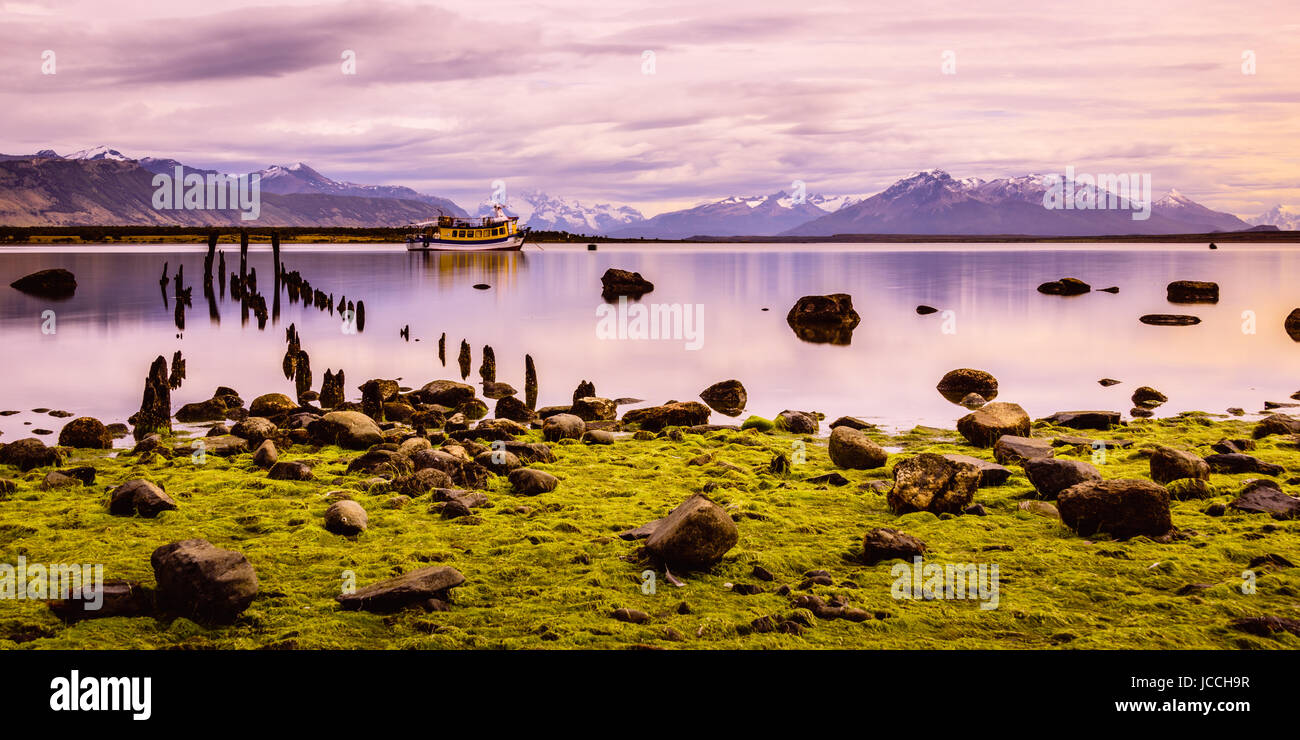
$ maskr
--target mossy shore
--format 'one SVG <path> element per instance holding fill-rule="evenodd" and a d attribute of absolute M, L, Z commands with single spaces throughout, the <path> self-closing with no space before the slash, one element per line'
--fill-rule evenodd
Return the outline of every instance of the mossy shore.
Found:
<path fill-rule="evenodd" d="M 149 554 L 167 542 L 197 537 L 244 554 L 256 569 L 261 591 L 250 607 L 230 626 L 204 627 L 185 619 L 105 618 L 65 625 L 40 601 L 0 600 L 0 649 L 593 648 L 739 649 L 1018 648 L 1077 649 L 1300 648 L 1300 638 L 1285 632 L 1262 638 L 1229 627 L 1234 619 L 1267 615 L 1300 618 L 1300 567 L 1248 566 L 1258 556 L 1275 553 L 1294 561 L 1300 553 L 1300 523 L 1234 511 L 1215 517 L 1203 512 L 1214 503 L 1228 504 L 1250 475 L 1213 475 L 1214 498 L 1172 502 L 1173 523 L 1185 536 L 1166 543 L 1078 536 L 1057 520 L 1018 509 L 1035 492 L 1018 466 L 1004 485 L 981 488 L 976 497 L 987 516 L 894 515 L 870 481 L 889 481 L 896 461 L 919 452 L 960 453 L 992 460 L 991 451 L 971 447 L 953 431 L 918 429 L 898 436 L 868 433 L 892 452 L 888 467 L 866 471 L 837 469 L 828 458 L 825 438 L 731 430 L 639 440 L 621 436 L 613 445 L 551 444 L 558 461 L 534 466 L 560 478 L 557 490 L 532 497 L 515 495 L 504 478 L 493 477 L 486 492 L 492 505 L 457 519 L 440 519 L 426 494 L 399 508 L 385 508 L 392 492 L 362 490 L 365 475 L 345 473 L 355 451 L 295 444 L 279 457 L 311 463 L 315 478 L 307 482 L 272 481 L 245 454 L 195 463 L 186 455 L 141 464 L 124 453 L 77 451 L 64 467 L 93 464 L 99 474 L 95 486 L 42 490 L 45 468 L 23 473 L 0 467 L 19 487 L 0 501 L 0 563 L 103 563 L 105 576 L 154 584 Z M 653 594 L 643 593 L 639 542 L 620 539 L 618 533 L 662 516 L 690 495 L 702 491 L 733 514 L 740 541 L 710 573 L 680 574 L 686 585 L 673 586 L 659 569 Z M 925 540 L 927 563 L 998 564 L 1000 593 L 997 609 L 979 609 L 979 601 L 894 599 L 890 561 L 868 566 L 860 561 L 862 535 L 875 527 L 892 527 Z M 1131 448 L 1110 451 L 1100 468 L 1105 478 L 1148 478 L 1147 448 L 1166 445 L 1205 454 L 1218 439 L 1250 437 L 1253 423 L 1192 415 L 1136 422 L 1107 432 L 1082 432 L 1036 424 L 1033 436 L 1077 435 L 1134 440 Z M 411 610 L 388 615 L 340 611 L 334 600 L 350 570 L 360 587 L 428 564 L 450 564 L 466 576 L 449 612 Z M 152 519 L 109 515 L 106 490 L 134 477 L 161 484 L 180 507 Z M 331 534 L 321 526 L 330 491 L 344 490 L 370 513 L 369 530 L 354 538 Z M 1295 494 L 1300 452 L 1288 437 L 1261 438 L 1253 455 L 1289 470 L 1277 477 L 1284 491 Z M 793 598 L 809 592 L 872 613 L 865 622 L 818 618 L 795 608 Z M 769 615 L 808 623 L 799 634 L 752 631 L 751 622 Z M 782 475 L 767 469 L 774 455 L 798 450 L 801 442 L 807 458 Z M 651 618 L 641 625 L 611 618 L 615 608 L 639 609 Z M 806 479 L 835 471 L 850 481 L 842 486 L 810 483 Z M 829 571 L 833 585 L 799 586 L 813 570 Z M 1090 449 L 1062 447 L 1056 455 L 1092 461 Z M 1255 592 L 1242 593 L 1243 571 L 1254 570 Z M 743 596 L 728 584 L 760 585 L 762 592 Z M 755 565 L 776 576 L 768 583 L 754 576 Z M 686 464 L 708 453 L 711 463 Z"/>

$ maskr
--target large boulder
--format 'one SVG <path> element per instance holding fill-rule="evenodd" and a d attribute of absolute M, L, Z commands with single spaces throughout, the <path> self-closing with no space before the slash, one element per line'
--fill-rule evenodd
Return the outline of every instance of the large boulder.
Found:
<path fill-rule="evenodd" d="M 364 414 L 356 411 L 332 411 L 308 425 L 308 432 L 314 440 L 322 444 L 335 444 L 342 447 L 359 450 L 368 448 L 383 441 L 383 435 L 375 421 Z"/>
<path fill-rule="evenodd" d="M 1161 537 L 1172 530 L 1168 490 L 1149 481 L 1138 479 L 1087 480 L 1060 493 L 1057 498 L 1057 507 L 1063 522 L 1081 536 L 1090 536 L 1101 531 L 1122 539 L 1138 536 Z"/>
<path fill-rule="evenodd" d="M 747 393 L 740 381 L 733 379 L 717 382 L 700 392 L 700 397 L 711 409 L 730 417 L 740 416 L 747 404 Z"/>
<path fill-rule="evenodd" d="M 627 411 L 624 415 L 623 422 L 631 424 L 638 424 L 640 429 L 656 432 L 670 426 L 693 426 L 707 423 L 710 412 L 707 406 L 698 402 L 684 402 L 670 401 L 664 405 Z"/>
<path fill-rule="evenodd" d="M 1165 484 L 1177 479 L 1188 478 L 1209 479 L 1210 473 L 1210 467 L 1203 459 L 1191 453 L 1164 446 L 1160 446 L 1153 451 L 1149 463 L 1151 479 L 1158 483 Z"/>
<path fill-rule="evenodd" d="M 832 294 L 821 296 L 814 295 L 801 297 L 787 314 L 787 323 L 801 340 L 809 342 L 845 345 L 851 344 L 852 332 L 860 322 L 860 316 L 853 308 L 851 295 L 845 294 Z"/>
<path fill-rule="evenodd" d="M 530 468 L 519 468 L 509 473 L 508 478 L 514 492 L 523 495 L 536 495 L 552 491 L 557 487 L 559 480 L 553 475 L 544 471 Z"/>
<path fill-rule="evenodd" d="M 421 402 L 429 404 L 435 404 L 449 408 L 455 408 L 475 397 L 475 390 L 473 386 L 452 380 L 435 380 L 428 383 L 415 393 Z"/>
<path fill-rule="evenodd" d="M 938 454 L 922 453 L 897 463 L 894 469 L 894 485 L 887 495 L 887 503 L 892 512 L 901 514 L 919 511 L 927 511 L 937 514 L 958 514 L 970 504 L 980 483 L 982 473 L 973 465 L 951 461 Z"/>
<path fill-rule="evenodd" d="M 498 419 L 510 420 L 524 424 L 532 422 L 536 417 L 536 413 L 529 409 L 525 402 L 521 401 L 514 395 L 508 395 L 497 399 L 494 416 Z"/>
<path fill-rule="evenodd" d="M 775 419 L 775 427 L 780 430 L 795 434 L 816 434 L 820 426 L 817 417 L 812 413 L 787 409 L 780 412 Z"/>
<path fill-rule="evenodd" d="M 24 438 L 0 447 L 0 464 L 13 466 L 24 472 L 40 467 L 60 465 L 65 458 L 65 453 L 56 447 L 48 447 L 37 438 Z"/>
<path fill-rule="evenodd" d="M 1300 343 L 1300 308 L 1296 308 L 1289 314 L 1284 321 L 1284 329 L 1290 338 Z"/>
<path fill-rule="evenodd" d="M 1004 435 L 992 446 L 995 459 L 1003 465 L 1018 464 L 1034 458 L 1054 456 L 1055 451 L 1051 440 L 1043 438 L 1032 438 L 1027 436 L 1013 435 Z"/>
<path fill-rule="evenodd" d="M 1248 483 L 1230 505 L 1232 508 L 1249 513 L 1266 513 L 1280 520 L 1286 520 L 1300 518 L 1300 499 L 1283 493 L 1274 481 L 1256 480 Z"/>
<path fill-rule="evenodd" d="M 205 401 L 190 403 L 181 406 L 175 413 L 176 420 L 185 423 L 192 423 L 212 421 L 220 421 L 225 419 L 229 410 L 227 403 L 223 399 L 212 398 Z"/>
<path fill-rule="evenodd" d="M 571 407 L 571 413 L 584 421 L 592 421 L 613 420 L 617 418 L 617 406 L 613 400 L 591 396 L 575 399 Z"/>
<path fill-rule="evenodd" d="M 393 480 L 393 490 L 400 494 L 415 498 L 435 489 L 447 489 L 457 485 L 457 480 L 453 478 L 452 474 L 441 469 L 432 467 L 423 467 L 408 475 L 400 476 Z M 458 463 L 456 469 L 458 473 L 463 467 L 463 463 Z"/>
<path fill-rule="evenodd" d="M 1112 427 L 1119 425 L 1121 416 L 1120 412 L 1092 410 L 1084 410 L 1080 411 L 1071 411 L 1057 412 L 1043 419 L 1044 422 L 1069 428 L 1084 430 L 1088 429 L 1106 431 Z"/>
<path fill-rule="evenodd" d="M 324 519 L 324 525 L 326 530 L 332 533 L 347 536 L 354 536 L 366 530 L 368 525 L 368 516 L 364 508 L 358 502 L 348 499 L 334 502 L 326 511 Z"/>
<path fill-rule="evenodd" d="M 59 445 L 76 448 L 110 449 L 112 445 L 112 437 L 105 425 L 97 419 L 90 417 L 80 417 L 69 422 L 64 426 L 59 435 Z"/>
<path fill-rule="evenodd" d="M 958 431 L 973 445 L 980 447 L 991 447 L 1004 435 L 1028 437 L 1030 432 L 1030 419 L 1024 409 L 1017 404 L 1005 402 L 992 402 L 960 418 L 957 423 Z"/>
<path fill-rule="evenodd" d="M 335 597 L 341 609 L 350 611 L 361 610 L 377 613 L 390 613 L 414 606 L 419 606 L 429 609 L 443 609 L 450 601 L 450 589 L 462 584 L 466 580 L 460 572 L 449 566 L 428 566 L 394 578 L 362 588 L 352 593 L 346 593 Z"/>
<path fill-rule="evenodd" d="M 576 415 L 565 413 L 548 416 L 543 422 L 542 429 L 544 439 L 549 442 L 554 442 L 564 439 L 580 439 L 585 429 L 585 422 Z"/>
<path fill-rule="evenodd" d="M 638 272 L 631 272 L 615 268 L 608 268 L 601 278 L 602 288 L 602 295 L 607 301 L 619 296 L 627 296 L 637 298 L 654 290 L 654 284 L 646 279 Z"/>
<path fill-rule="evenodd" d="M 706 570 L 714 566 L 738 541 L 738 530 L 730 516 L 719 506 L 704 495 L 696 494 L 687 499 L 659 522 L 652 535 L 647 539 L 645 547 L 650 554 L 672 567 L 684 570 Z"/>
<path fill-rule="evenodd" d="M 260 416 L 251 416 L 236 423 L 230 430 L 230 434 L 247 440 L 251 448 L 258 446 L 265 440 L 275 438 L 278 432 L 278 427 L 267 418 Z"/>
<path fill-rule="evenodd" d="M 1275 476 L 1286 471 L 1283 466 L 1265 462 L 1253 456 L 1242 453 L 1230 453 L 1228 454 L 1216 454 L 1207 456 L 1203 458 L 1213 472 L 1231 474 L 1251 473 Z"/>
<path fill-rule="evenodd" d="M 936 387 L 943 397 L 953 403 L 961 403 L 968 394 L 975 393 L 987 401 L 992 401 L 998 395 L 998 382 L 993 375 L 985 371 L 968 368 L 961 368 L 950 371 L 944 375 Z"/>
<path fill-rule="evenodd" d="M 349 474 L 362 474 L 390 478 L 394 478 L 411 473 L 415 468 L 413 460 L 397 450 L 380 447 L 376 447 L 351 461 L 345 471 Z"/>
<path fill-rule="evenodd" d="M 241 553 L 218 548 L 204 539 L 190 539 L 158 547 L 150 557 L 157 584 L 158 605 L 166 611 L 182 615 L 203 623 L 229 624 L 246 609 L 258 592 L 258 580 L 254 568 Z"/>
<path fill-rule="evenodd" d="M 1141 386 L 1134 391 L 1131 397 L 1131 400 L 1135 407 L 1145 409 L 1153 409 L 1158 407 L 1168 401 L 1168 397 L 1164 394 L 1157 390 L 1148 386 Z"/>
<path fill-rule="evenodd" d="M 1278 434 L 1287 435 L 1300 434 L 1300 419 L 1282 414 L 1273 414 L 1261 420 L 1254 429 L 1252 435 L 1254 439 L 1261 439 L 1265 437 Z"/>
<path fill-rule="evenodd" d="M 942 456 L 952 462 L 972 465 L 980 471 L 980 487 L 1001 485 L 1009 479 L 1012 471 L 1002 465 L 975 457 L 953 453 L 949 453 Z"/>
<path fill-rule="evenodd" d="M 1042 499 L 1055 499 L 1063 491 L 1079 483 L 1092 480 L 1101 480 L 1102 476 L 1095 466 L 1085 462 L 1053 457 L 1039 457 L 1028 460 L 1023 463 L 1024 472 Z"/>
<path fill-rule="evenodd" d="M 147 518 L 152 518 L 165 511 L 178 509 L 176 503 L 157 485 L 147 480 L 137 479 L 128 481 L 117 487 L 110 493 L 109 514 L 121 516 L 131 516 L 135 514 Z"/>
<path fill-rule="evenodd" d="M 870 469 L 883 467 L 887 462 L 888 454 L 885 450 L 860 431 L 846 426 L 841 426 L 833 429 L 830 436 L 828 450 L 831 461 L 839 467 L 853 469 Z"/>
<path fill-rule="evenodd" d="M 250 416 L 273 417 L 294 410 L 299 405 L 283 393 L 271 393 L 259 396 L 252 401 L 249 410 Z"/>
<path fill-rule="evenodd" d="M 75 276 L 69 270 L 58 268 L 43 270 L 27 275 L 12 282 L 10 286 L 21 292 L 34 296 L 54 300 L 63 300 L 73 296 L 77 287 Z"/>

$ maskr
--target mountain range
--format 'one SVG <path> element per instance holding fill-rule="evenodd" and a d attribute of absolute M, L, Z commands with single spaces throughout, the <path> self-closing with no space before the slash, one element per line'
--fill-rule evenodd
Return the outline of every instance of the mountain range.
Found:
<path fill-rule="evenodd" d="M 774 193 L 747 197 L 733 196 L 647 218 L 632 206 L 602 203 L 589 205 L 534 190 L 521 192 L 505 201 L 505 210 L 532 229 L 627 238 L 683 239 L 693 237 L 778 236 L 807 237 L 853 234 L 1088 236 L 1120 234 L 1206 233 L 1275 227 L 1285 230 L 1300 229 L 1300 213 L 1280 205 L 1249 221 L 1204 207 L 1174 190 L 1153 202 L 1147 219 L 1134 219 L 1129 209 L 1070 210 L 1044 208 L 1047 184 L 1042 174 L 996 179 L 954 178 L 938 168 L 912 174 L 871 196 Z M 158 210 L 152 204 L 155 174 L 220 174 L 213 170 L 194 168 L 172 158 L 133 158 L 102 145 L 62 157 L 48 148 L 32 155 L 0 155 L 0 224 L 17 226 L 90 225 L 396 226 L 440 214 L 464 216 L 468 213 L 451 200 L 401 186 L 360 184 L 333 180 L 303 163 L 270 166 L 255 172 L 260 176 L 262 207 L 257 220 L 242 221 L 238 210 Z M 475 214 L 490 215 L 492 201 L 478 203 Z"/>

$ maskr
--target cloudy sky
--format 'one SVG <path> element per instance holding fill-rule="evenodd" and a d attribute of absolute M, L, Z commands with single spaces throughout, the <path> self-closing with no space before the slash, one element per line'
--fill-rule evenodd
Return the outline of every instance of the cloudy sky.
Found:
<path fill-rule="evenodd" d="M 0 153 L 69 152 L 105 143 L 131 156 L 175 157 L 191 165 L 238 172 L 301 160 L 333 178 L 373 184 L 403 184 L 471 205 L 489 196 L 492 180 L 588 202 L 628 203 L 650 214 L 721 197 L 776 192 L 801 179 L 812 193 L 873 193 L 913 171 L 939 166 L 958 177 L 992 177 L 1076 168 L 1079 172 L 1150 172 L 1157 194 L 1173 187 L 1212 207 L 1251 217 L 1278 203 L 1300 205 L 1300 5 L 1293 0 L 1228 3 L 1162 0 L 1143 2 L 910 2 L 541 0 L 478 2 L 236 0 L 0 2 L 0 110 Z M 54 51 L 55 74 L 42 74 L 44 50 Z M 344 74 L 344 51 L 355 55 L 355 75 Z M 1254 57 L 1254 74 L 1243 74 L 1243 57 Z"/>

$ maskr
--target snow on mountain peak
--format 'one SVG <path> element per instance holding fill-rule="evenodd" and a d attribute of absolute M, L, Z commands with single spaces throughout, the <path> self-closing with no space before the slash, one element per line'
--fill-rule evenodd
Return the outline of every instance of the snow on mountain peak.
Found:
<path fill-rule="evenodd" d="M 116 150 L 103 145 L 78 151 L 65 157 L 66 159 L 81 160 L 102 160 L 125 161 L 133 161 L 132 158 L 126 156 Z"/>

